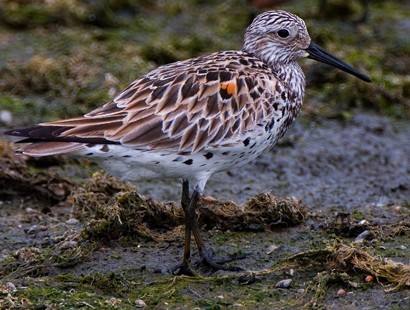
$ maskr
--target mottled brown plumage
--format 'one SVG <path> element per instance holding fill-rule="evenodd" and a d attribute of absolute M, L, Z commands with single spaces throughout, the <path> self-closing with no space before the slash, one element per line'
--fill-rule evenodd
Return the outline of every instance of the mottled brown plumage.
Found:
<path fill-rule="evenodd" d="M 40 124 L 43 126 L 67 127 L 67 130 L 60 130 L 55 136 L 57 140 L 61 137 L 101 138 L 124 145 L 141 149 L 169 149 L 176 152 L 193 153 L 198 152 L 209 146 L 217 147 L 221 145 L 238 142 L 244 134 L 255 129 L 258 123 L 265 125 L 266 121 L 271 119 L 274 108 L 273 102 L 277 102 L 276 106 L 283 105 L 286 99 L 282 94 L 287 88 L 277 79 L 270 68 L 262 61 L 246 52 L 238 51 L 228 51 L 179 62 L 161 67 L 132 83 L 111 102 L 87 114 L 83 117 Z"/>

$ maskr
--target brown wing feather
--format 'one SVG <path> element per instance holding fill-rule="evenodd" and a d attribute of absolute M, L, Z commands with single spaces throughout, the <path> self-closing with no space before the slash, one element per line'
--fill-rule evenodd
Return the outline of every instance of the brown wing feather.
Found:
<path fill-rule="evenodd" d="M 21 148 L 21 152 L 27 155 L 35 157 L 63 154 L 80 150 L 84 148 L 84 144 L 80 143 L 55 142 L 54 142 L 42 142 L 38 143 L 32 143 Z"/>
<path fill-rule="evenodd" d="M 240 51 L 228 58 L 222 54 L 214 54 L 209 56 L 181 62 L 158 68 L 141 79 L 137 80 L 130 85 L 111 102 L 79 118 L 58 121 L 42 124 L 48 126 L 66 126 L 68 130 L 62 132 L 60 136 L 99 137 L 133 147 L 152 149 L 172 149 L 181 152 L 198 152 L 209 144 L 214 146 L 241 138 L 245 133 L 256 128 L 256 124 L 273 112 L 266 107 L 266 102 L 275 97 L 275 87 L 278 82 L 269 70 L 260 63 L 254 68 L 240 64 L 241 57 L 245 57 Z"/>

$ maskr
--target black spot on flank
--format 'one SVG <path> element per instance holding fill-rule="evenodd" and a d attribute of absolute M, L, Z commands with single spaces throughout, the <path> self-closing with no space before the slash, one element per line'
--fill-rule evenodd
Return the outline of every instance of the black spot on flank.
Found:
<path fill-rule="evenodd" d="M 173 162 L 177 162 L 182 161 L 183 158 L 182 157 L 178 157 L 174 159 Z"/>
<path fill-rule="evenodd" d="M 160 162 L 159 161 L 155 161 L 152 163 L 156 164 L 160 164 Z"/>
<path fill-rule="evenodd" d="M 270 131 L 273 127 L 275 123 L 275 119 L 273 117 L 272 120 L 266 125 L 265 129 L 266 131 Z"/>
<path fill-rule="evenodd" d="M 192 165 L 193 161 L 194 160 L 190 159 L 183 162 L 183 163 L 187 165 Z"/>
<path fill-rule="evenodd" d="M 92 156 L 94 154 L 91 152 L 89 153 L 87 153 L 86 156 Z"/>
<path fill-rule="evenodd" d="M 246 138 L 243 142 L 244 146 L 248 146 L 250 142 L 250 138 Z"/>
<path fill-rule="evenodd" d="M 125 158 L 130 158 L 132 156 L 130 155 L 125 155 L 121 157 Z"/>
<path fill-rule="evenodd" d="M 243 65 L 248 65 L 248 61 L 245 59 L 240 59 L 239 62 Z"/>
<path fill-rule="evenodd" d="M 228 151 L 224 152 L 223 151 L 222 155 L 229 155 L 230 152 Z"/>
<path fill-rule="evenodd" d="M 284 92 L 281 93 L 281 98 L 284 100 L 286 100 L 286 93 Z"/>
<path fill-rule="evenodd" d="M 100 151 L 104 152 L 108 152 L 109 150 L 108 144 L 107 146 L 106 144 L 102 146 L 100 150 Z"/>
<path fill-rule="evenodd" d="M 256 146 L 256 142 L 250 146 L 250 149 L 254 148 Z"/>
<path fill-rule="evenodd" d="M 95 144 L 88 143 L 89 144 L 85 144 L 87 145 L 85 146 L 90 148 L 95 146 Z"/>
<path fill-rule="evenodd" d="M 213 153 L 209 152 L 207 153 L 203 156 L 207 159 L 209 159 L 213 157 Z"/>
<path fill-rule="evenodd" d="M 207 165 L 208 164 L 201 164 L 200 167 L 203 167 Z"/>

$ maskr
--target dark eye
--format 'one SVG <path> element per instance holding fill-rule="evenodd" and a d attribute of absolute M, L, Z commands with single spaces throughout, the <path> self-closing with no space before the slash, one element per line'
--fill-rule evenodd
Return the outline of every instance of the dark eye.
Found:
<path fill-rule="evenodd" d="M 282 29 L 277 32 L 278 34 L 281 38 L 285 38 L 289 36 L 289 31 L 285 29 Z"/>

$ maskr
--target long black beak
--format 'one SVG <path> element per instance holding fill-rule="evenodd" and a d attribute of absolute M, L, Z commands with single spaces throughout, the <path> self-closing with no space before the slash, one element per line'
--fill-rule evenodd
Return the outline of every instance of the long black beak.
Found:
<path fill-rule="evenodd" d="M 312 42 L 311 42 L 309 46 L 306 50 L 309 54 L 309 58 L 316 60 L 329 65 L 333 66 L 342 70 L 357 77 L 362 80 L 367 82 L 371 82 L 370 78 L 356 70 L 352 67 L 341 60 L 333 56 L 327 52 L 318 45 Z"/>

